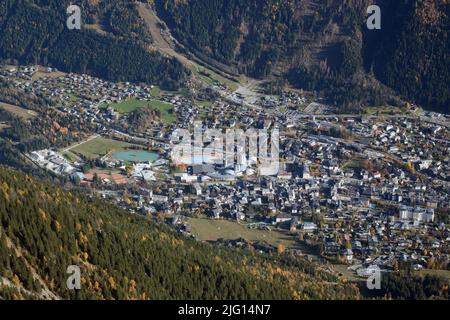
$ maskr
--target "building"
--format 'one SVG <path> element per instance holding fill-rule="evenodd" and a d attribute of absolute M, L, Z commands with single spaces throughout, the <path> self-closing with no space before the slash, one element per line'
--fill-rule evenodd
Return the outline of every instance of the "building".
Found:
<path fill-rule="evenodd" d="M 412 208 L 414 207 L 402 206 L 400 208 L 399 214 L 399 218 L 400 220 L 416 222 L 421 223 L 427 223 L 434 222 L 435 216 L 434 209 L 430 209 L 418 207 Z"/>

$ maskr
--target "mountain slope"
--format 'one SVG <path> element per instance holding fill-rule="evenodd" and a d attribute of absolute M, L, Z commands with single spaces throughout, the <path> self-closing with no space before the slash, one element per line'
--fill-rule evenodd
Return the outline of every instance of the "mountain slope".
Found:
<path fill-rule="evenodd" d="M 134 3 L 124 0 L 115 1 L 107 0 L 91 1 L 87 0 L 77 1 L 81 9 L 82 30 L 69 30 L 66 26 L 67 15 L 66 10 L 72 2 L 68 0 L 3 0 L 0 4 L 0 60 L 25 64 L 40 64 L 52 66 L 67 72 L 87 73 L 113 81 L 145 82 L 151 84 L 157 84 L 169 89 L 177 89 L 184 80 L 188 72 L 178 61 L 163 56 L 158 53 L 147 50 L 146 46 L 151 39 L 145 30 Z"/>
<path fill-rule="evenodd" d="M 390 94 L 371 79 L 373 75 L 384 84 L 394 89 L 407 99 L 414 100 L 430 108 L 448 113 L 450 101 L 450 77 L 448 28 L 450 15 L 450 5 L 449 1 L 425 0 L 379 0 L 374 2 L 381 7 L 382 29 L 369 31 L 366 26 L 366 9 L 374 1 L 348 0 L 329 0 L 325 1 L 307 0 L 264 0 L 260 1 L 222 0 L 156 0 L 158 13 L 168 24 L 176 38 L 195 51 L 232 66 L 239 71 L 255 77 L 287 77 L 292 84 L 310 90 L 325 91 L 332 102 L 345 106 L 350 104 L 379 105 L 393 102 L 384 97 Z"/>
<path fill-rule="evenodd" d="M 318 299 L 355 298 L 359 296 L 357 287 L 341 282 L 329 274 L 315 269 L 313 265 L 302 260 L 286 257 L 271 257 L 199 243 L 177 234 L 167 227 L 153 223 L 95 199 L 89 199 L 82 195 L 66 192 L 13 170 L 0 168 L 0 276 L 2 280 L 0 287 L 0 298 L 33 298 L 142 299 L 269 299 L 314 298 Z M 79 292 L 66 289 L 66 270 L 69 265 L 79 265 L 82 270 L 82 288 Z"/>
<path fill-rule="evenodd" d="M 449 37 L 450 13 L 450 3 L 446 1 L 424 0 L 410 1 L 412 0 L 390 1 L 380 1 L 383 14 L 382 29 L 376 33 L 366 32 L 365 41 L 365 61 L 367 68 L 373 68 L 376 77 L 384 83 L 397 90 L 403 95 L 411 98 L 424 105 L 441 112 L 450 113 L 450 41 Z"/>
<path fill-rule="evenodd" d="M 374 2 L 367 0 L 247 0 L 156 0 L 152 2 L 158 14 L 169 26 L 174 36 L 198 58 L 230 74 L 244 73 L 257 78 L 283 78 L 298 87 L 323 93 L 333 103 L 344 108 L 349 106 L 354 110 L 362 107 L 401 103 L 395 95 L 400 94 L 404 99 L 414 101 L 432 110 L 450 113 L 450 57 L 449 25 L 450 7 L 449 1 L 427 0 L 378 0 Z M 77 31 L 65 29 L 66 9 L 70 4 L 69 0 L 5 0 L 0 3 L 0 59 L 10 62 L 51 65 L 65 71 L 88 73 L 114 81 L 144 82 L 161 85 L 166 89 L 178 89 L 189 72 L 175 59 L 166 57 L 150 49 L 152 40 L 138 9 L 138 1 L 117 0 L 77 1 L 82 10 L 83 30 Z M 369 31 L 366 27 L 366 8 L 374 3 L 381 7 L 383 29 Z M 396 91 L 391 92 L 384 85 Z"/>

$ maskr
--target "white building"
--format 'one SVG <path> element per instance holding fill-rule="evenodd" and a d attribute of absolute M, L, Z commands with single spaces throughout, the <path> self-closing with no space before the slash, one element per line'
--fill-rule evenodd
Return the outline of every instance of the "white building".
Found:
<path fill-rule="evenodd" d="M 433 222 L 435 217 L 434 209 L 430 209 L 418 207 L 412 208 L 414 207 L 402 206 L 400 207 L 399 216 L 400 220 L 404 220 L 416 222 L 426 223 Z"/>

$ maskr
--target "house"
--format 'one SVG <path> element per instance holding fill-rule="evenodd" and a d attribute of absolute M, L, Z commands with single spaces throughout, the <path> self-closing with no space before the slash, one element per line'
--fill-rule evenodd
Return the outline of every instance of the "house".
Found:
<path fill-rule="evenodd" d="M 206 174 L 214 173 L 215 171 L 214 166 L 210 164 L 202 164 L 200 165 L 194 165 L 189 167 L 188 170 L 188 171 L 191 175 Z"/>
<path fill-rule="evenodd" d="M 338 254 L 340 249 L 340 245 L 336 242 L 326 242 L 323 249 L 325 255 L 334 255 Z"/>
<path fill-rule="evenodd" d="M 292 216 L 288 214 L 282 213 L 281 213 L 277 215 L 275 219 L 275 223 L 283 223 L 288 222 L 292 220 Z"/>
<path fill-rule="evenodd" d="M 193 190 L 195 195 L 199 196 L 202 195 L 202 190 L 201 186 L 197 183 L 196 182 L 193 186 Z"/>
<path fill-rule="evenodd" d="M 296 232 L 297 230 L 298 223 L 298 219 L 299 218 L 295 217 L 290 221 L 290 232 Z"/>
<path fill-rule="evenodd" d="M 307 222 L 303 223 L 301 227 L 302 231 L 307 232 L 307 233 L 314 232 L 316 229 L 317 231 L 317 225 L 314 223 L 310 222 Z"/>
<path fill-rule="evenodd" d="M 246 217 L 244 212 L 239 211 L 237 212 L 236 213 L 236 218 L 238 221 L 242 221 L 245 220 L 245 216 Z"/>
<path fill-rule="evenodd" d="M 399 219 L 409 221 L 421 223 L 426 223 L 433 222 L 435 217 L 434 209 L 430 209 L 417 207 L 416 208 L 405 206 L 401 206 L 399 212 Z"/>
<path fill-rule="evenodd" d="M 345 255 L 347 262 L 351 263 L 353 260 L 353 251 L 350 249 L 346 249 Z"/>

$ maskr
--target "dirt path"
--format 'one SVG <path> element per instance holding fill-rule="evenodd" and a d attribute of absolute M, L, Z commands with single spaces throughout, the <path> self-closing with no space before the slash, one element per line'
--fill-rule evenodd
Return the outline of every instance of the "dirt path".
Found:
<path fill-rule="evenodd" d="M 170 57 L 174 57 L 185 66 L 198 74 L 201 71 L 206 69 L 210 72 L 216 74 L 220 77 L 229 80 L 232 76 L 223 71 L 219 71 L 216 67 L 212 66 L 197 56 L 193 60 L 181 54 L 175 50 L 175 43 L 180 46 L 183 47 L 171 34 L 165 23 L 160 20 L 152 9 L 148 4 L 138 3 L 137 6 L 139 13 L 142 18 L 147 25 L 153 40 L 153 44 L 149 46 L 149 49 L 158 51 Z M 241 75 L 240 78 L 245 83 L 249 82 L 253 83 L 257 81 L 249 78 L 247 76 Z M 165 29 L 160 27 L 166 25 Z"/>
<path fill-rule="evenodd" d="M 190 60 L 185 57 L 174 50 L 172 45 L 168 42 L 164 36 L 162 35 L 160 25 L 164 24 L 155 14 L 148 4 L 138 2 L 138 10 L 140 15 L 144 20 L 148 27 L 153 41 L 153 48 L 162 52 L 169 56 L 176 58 L 188 68 L 196 68 L 197 70 L 197 65 Z"/>

